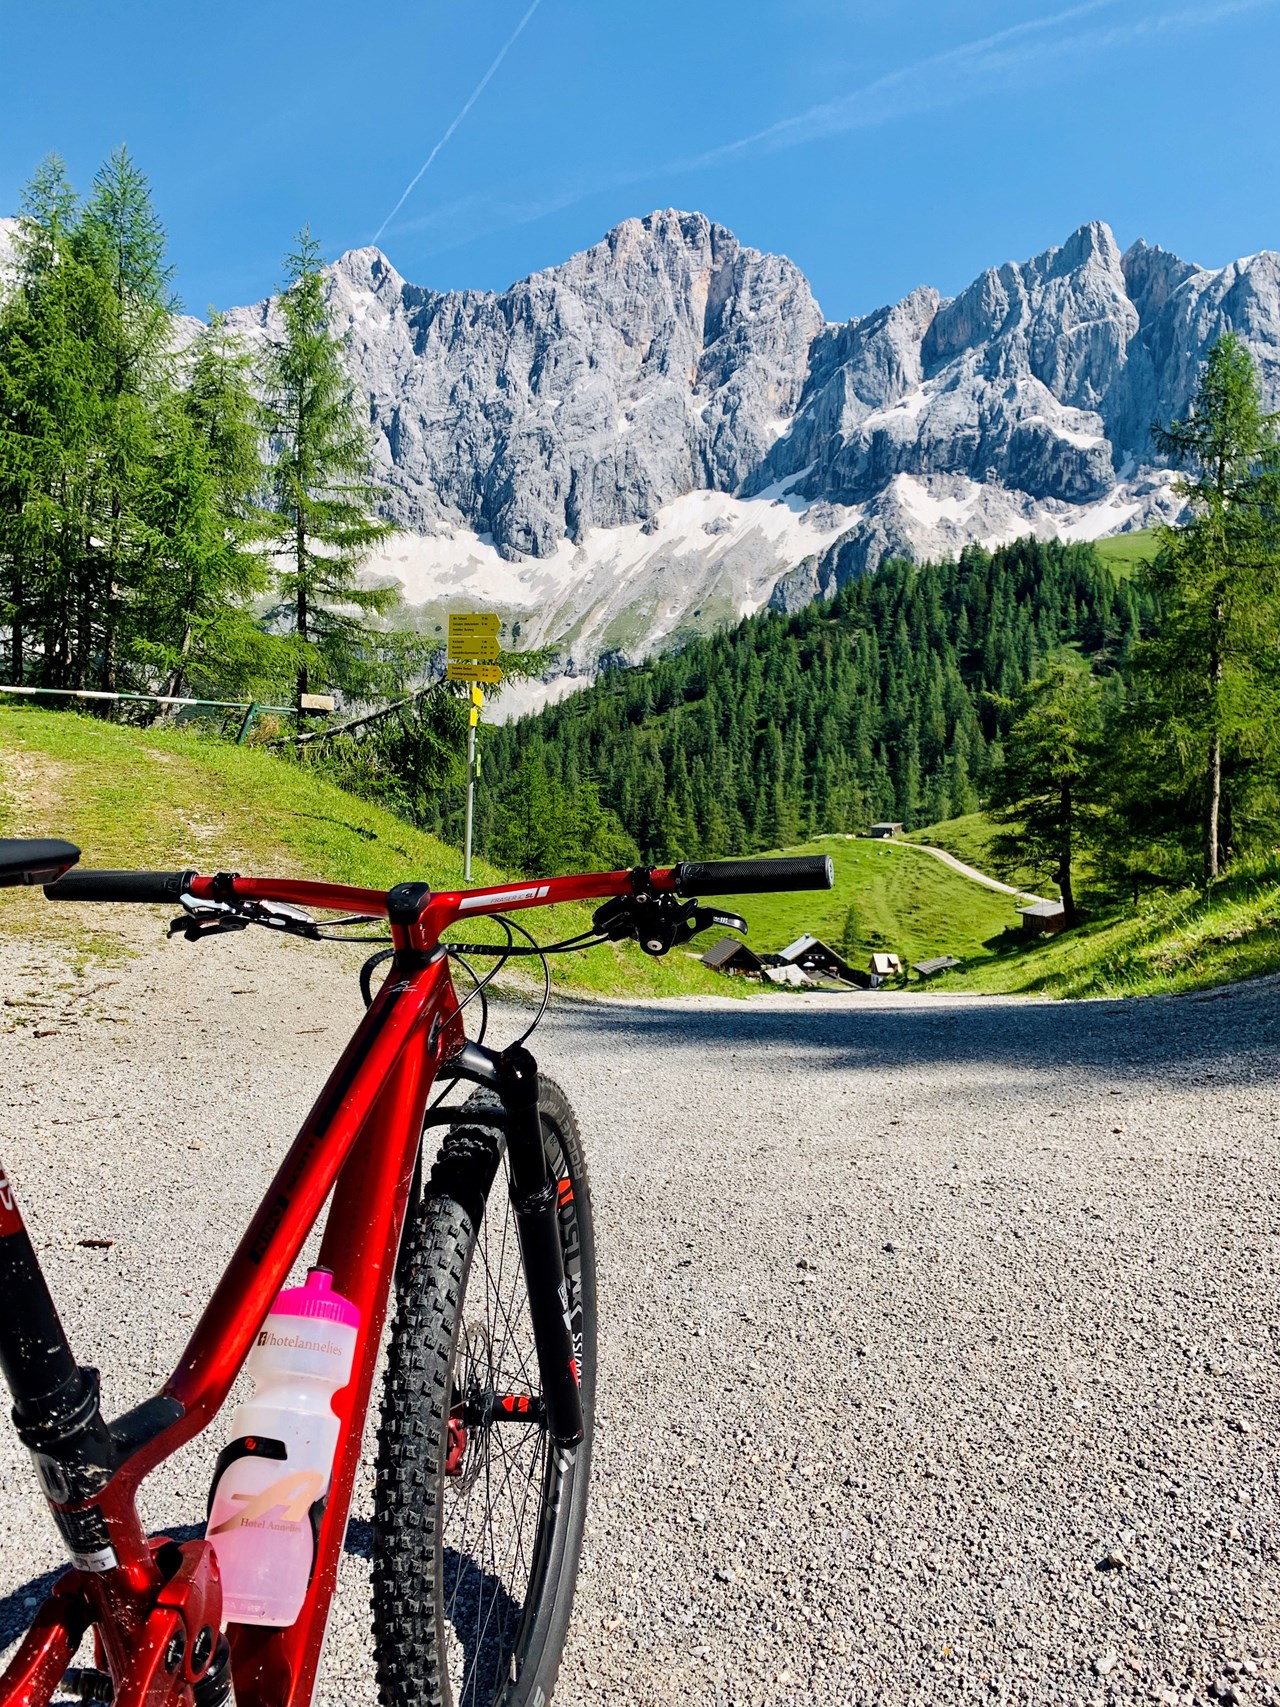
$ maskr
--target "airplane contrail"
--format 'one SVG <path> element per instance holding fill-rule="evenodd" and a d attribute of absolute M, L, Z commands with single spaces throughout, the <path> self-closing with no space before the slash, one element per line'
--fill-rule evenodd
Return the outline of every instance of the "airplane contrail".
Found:
<path fill-rule="evenodd" d="M 464 120 L 541 4 L 541 0 L 533 0 L 501 49 L 461 109 L 432 149 L 421 167 L 409 183 L 395 205 L 374 234 L 372 242 L 377 243 L 387 226 L 399 211 L 441 151 Z"/>

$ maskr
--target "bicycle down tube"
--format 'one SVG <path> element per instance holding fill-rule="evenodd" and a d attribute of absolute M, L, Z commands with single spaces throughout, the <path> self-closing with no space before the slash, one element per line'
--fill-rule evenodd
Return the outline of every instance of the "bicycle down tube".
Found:
<path fill-rule="evenodd" d="M 335 1285 L 361 1307 L 363 1324 L 352 1380 L 334 1402 L 343 1427 L 312 1580 L 302 1616 L 288 1629 L 264 1631 L 234 1626 L 230 1634 L 238 1700 L 247 1705 L 307 1701 L 333 1589 L 395 1255 L 431 1078 L 425 1048 L 409 1047 L 451 995 L 445 959 L 441 957 L 404 980 L 389 980 L 358 1030 L 283 1162 L 177 1365 L 158 1396 L 119 1420 L 106 1437 L 112 1462 L 95 1465 L 97 1482 L 110 1476 L 90 1500 L 63 1506 L 47 1455 L 41 1480 L 62 1530 L 105 1542 L 94 1562 L 80 1556 L 78 1582 L 99 1625 L 113 1676 L 128 1675 L 130 1654 L 111 1651 L 113 1631 L 137 1639 L 162 1576 L 135 1514 L 134 1495 L 142 1476 L 204 1428 L 223 1403 L 271 1304 L 295 1262 L 330 1189 L 337 1184 L 318 1260 L 334 1271 Z M 0 1702 L 38 1701 L 40 1694 L 7 1693 L 14 1673 L 26 1673 L 21 1649 L 0 1685 Z M 50 1692 L 62 1678 L 49 1676 Z"/>

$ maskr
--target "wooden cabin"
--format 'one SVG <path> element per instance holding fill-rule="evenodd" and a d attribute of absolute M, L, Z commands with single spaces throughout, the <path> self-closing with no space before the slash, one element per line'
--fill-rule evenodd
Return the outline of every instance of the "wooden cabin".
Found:
<path fill-rule="evenodd" d="M 1061 900 L 1042 900 L 1017 909 L 1022 921 L 1021 930 L 1025 935 L 1054 934 L 1065 928 L 1067 919 Z"/>
<path fill-rule="evenodd" d="M 764 970 L 763 963 L 748 945 L 735 937 L 726 935 L 722 938 L 701 957 L 703 964 L 711 969 L 725 974 L 759 978 Z"/>
<path fill-rule="evenodd" d="M 854 982 L 853 970 L 843 957 L 815 936 L 806 933 L 782 950 L 776 957 L 778 964 L 794 966 L 805 972 L 838 979 L 848 982 Z"/>

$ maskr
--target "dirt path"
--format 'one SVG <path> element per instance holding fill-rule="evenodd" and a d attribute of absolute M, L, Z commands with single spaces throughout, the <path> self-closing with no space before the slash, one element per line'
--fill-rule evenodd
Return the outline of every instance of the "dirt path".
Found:
<path fill-rule="evenodd" d="M 916 849 L 934 857 L 960 874 L 979 884 L 992 890 L 1034 903 L 1046 899 L 1029 891 L 1011 886 L 962 861 L 943 848 L 930 844 L 897 841 L 887 837 L 882 845 Z"/>
<path fill-rule="evenodd" d="M 594 1174 L 601 1262 L 602 1381 L 593 1502 L 577 1606 L 556 1707 L 785 1704 L 1152 1703 L 1274 1702 L 1280 1601 L 1275 1309 L 1280 1251 L 1280 991 L 1275 980 L 1180 1000 L 1070 1003 L 897 995 L 563 1006 L 534 1042 L 579 1109 Z M 49 951 L 0 948 L 0 1144 L 81 1356 L 101 1364 L 112 1413 L 145 1396 L 170 1368 L 237 1235 L 359 1011 L 350 971 L 326 950 L 250 937 L 161 945 L 85 984 Z M 11 1642 L 60 1557 L 25 1456 L 6 1430 L 0 1437 L 0 1641 Z M 365 1467 L 318 1698 L 335 1706 L 374 1701 L 367 1632 L 370 1478 Z M 147 1484 L 145 1513 L 152 1526 L 198 1524 L 220 1426 Z"/>

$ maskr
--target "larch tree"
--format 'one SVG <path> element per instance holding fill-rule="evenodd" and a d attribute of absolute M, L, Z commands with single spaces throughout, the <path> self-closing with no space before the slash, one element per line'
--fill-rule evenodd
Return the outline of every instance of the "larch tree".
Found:
<path fill-rule="evenodd" d="M 373 511 L 387 493 L 375 480 L 368 424 L 346 368 L 342 343 L 331 330 L 316 242 L 305 228 L 286 262 L 286 275 L 279 301 L 279 331 L 269 347 L 264 374 L 264 422 L 272 446 L 269 480 L 282 615 L 287 615 L 297 646 L 296 688 L 300 700 L 318 677 L 358 694 L 374 687 L 377 670 L 371 667 L 367 619 L 394 603 L 394 590 L 363 585 L 358 572 L 374 548 L 393 532 Z"/>
<path fill-rule="evenodd" d="M 288 678 L 283 641 L 263 631 L 250 602 L 269 586 L 269 562 L 255 544 L 263 529 L 261 499 L 264 477 L 257 401 L 249 383 L 250 357 L 216 314 L 195 343 L 185 387 L 164 399 L 155 424 L 156 451 L 141 510 L 147 529 L 134 613 L 137 629 L 133 650 L 157 671 L 165 694 L 177 696 L 190 686 L 251 689 L 265 680 Z"/>
<path fill-rule="evenodd" d="M 1146 577 L 1161 606 L 1157 638 L 1138 650 L 1137 663 L 1154 681 L 1174 747 L 1200 775 L 1202 865 L 1206 882 L 1218 877 L 1232 842 L 1228 829 L 1234 804 L 1224 788 L 1228 769 L 1242 778 L 1260 766 L 1275 768 L 1280 690 L 1275 663 L 1280 608 L 1280 441 L 1277 416 L 1265 413 L 1253 359 L 1240 337 L 1228 332 L 1213 345 L 1187 417 L 1154 431 L 1156 446 L 1187 471 L 1176 488 L 1187 504 L 1187 521 L 1160 531 L 1159 549 Z"/>
<path fill-rule="evenodd" d="M 144 495 L 154 469 L 156 415 L 171 387 L 173 315 L 172 270 L 165 261 L 166 237 L 152 204 L 147 180 L 121 146 L 100 169 L 76 230 L 75 248 L 103 284 L 109 309 L 94 337 L 100 415 L 94 485 L 95 523 L 93 534 L 100 584 L 95 593 L 101 611 L 100 686 L 111 691 L 117 686 L 121 630 L 145 562 Z"/>
<path fill-rule="evenodd" d="M 1002 868 L 1040 870 L 1057 882 L 1068 923 L 1077 917 L 1075 885 L 1077 861 L 1093 817 L 1091 779 L 1095 771 L 1100 719 L 1100 683 L 1083 668 L 1057 662 L 1040 678 L 1028 684 L 1007 707 L 1013 717 L 1005 737 L 1003 763 L 993 779 L 991 815 L 1004 829 L 993 840 L 993 851 Z"/>
<path fill-rule="evenodd" d="M 15 250 L 15 281 L 0 309 L 0 589 L 9 636 L 8 669 L 16 682 L 36 673 L 45 685 L 84 687 L 98 638 L 93 565 L 91 493 L 100 423 L 96 337 L 108 308 L 98 274 L 78 255 L 75 242 L 78 205 L 60 160 L 52 157 L 44 162 L 23 194 Z"/>

